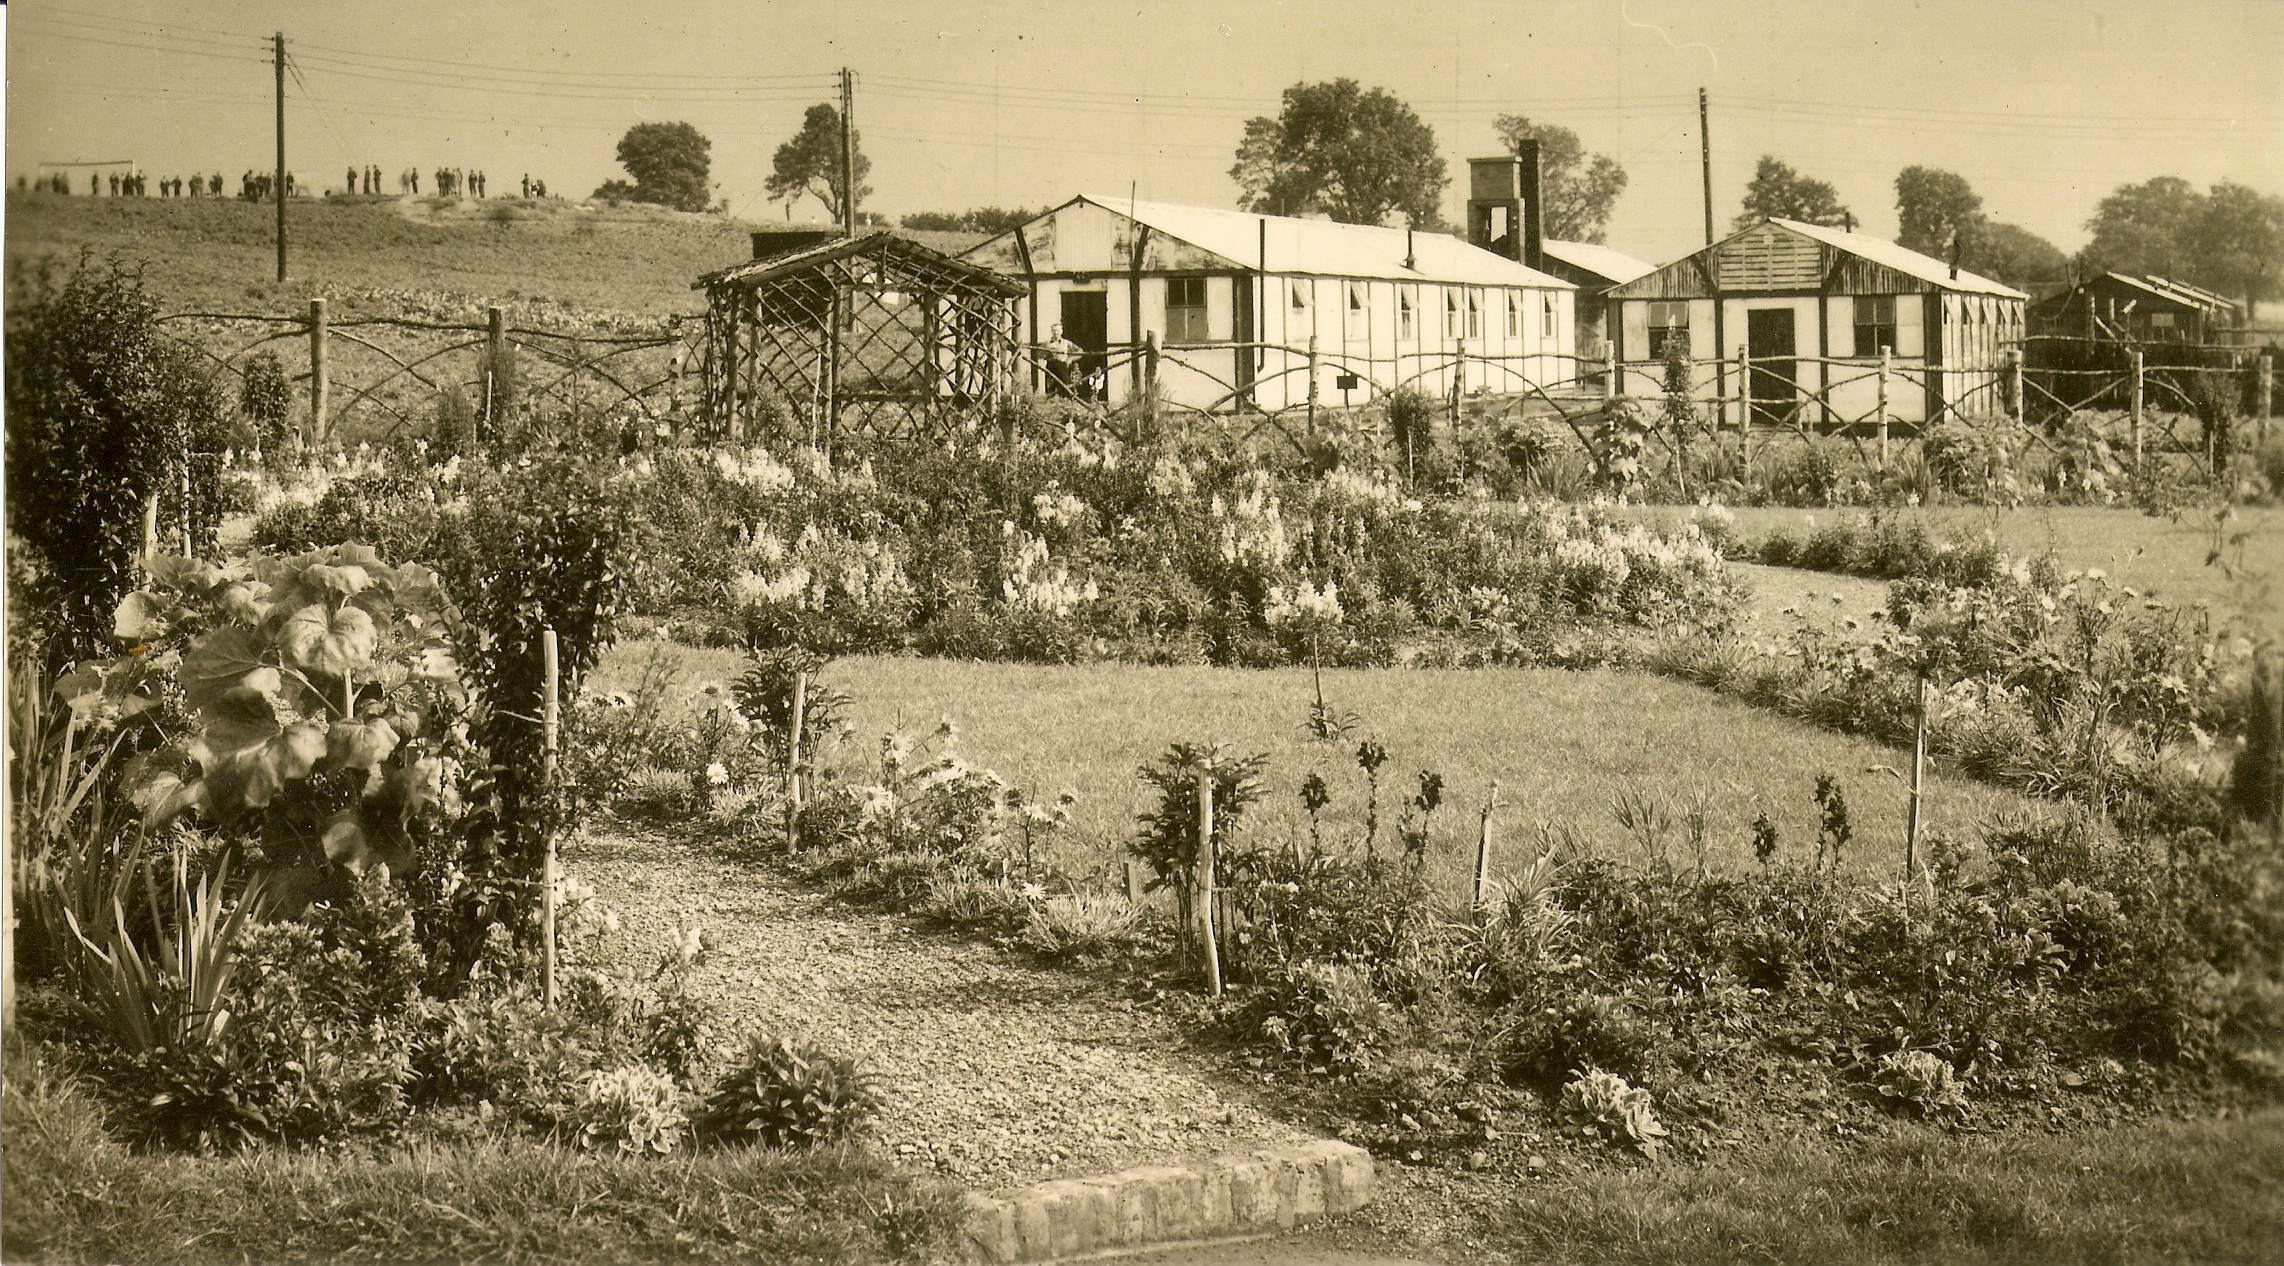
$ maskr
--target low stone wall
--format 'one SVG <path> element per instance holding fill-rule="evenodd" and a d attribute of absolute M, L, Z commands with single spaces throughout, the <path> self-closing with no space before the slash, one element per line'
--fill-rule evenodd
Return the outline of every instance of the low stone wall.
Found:
<path fill-rule="evenodd" d="M 1239 1237 L 1271 1233 L 1360 1208 L 1372 1197 L 1373 1169 L 1370 1154 L 1350 1144 L 1327 1140 L 1296 1147 L 1273 1149 L 1186 1165 L 1141 1167 L 1099 1177 L 1063 1180 L 969 1196 L 965 1229 L 971 1252 L 986 1262 L 1035 1262 L 1170 1242 Z"/>

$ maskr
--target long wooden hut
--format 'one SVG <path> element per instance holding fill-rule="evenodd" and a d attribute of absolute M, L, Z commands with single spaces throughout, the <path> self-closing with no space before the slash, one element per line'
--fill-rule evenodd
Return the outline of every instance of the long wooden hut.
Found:
<path fill-rule="evenodd" d="M 1626 392 L 1651 396 L 1664 391 L 1662 358 L 1670 340 L 1680 339 L 1697 365 L 1692 391 L 1709 400 L 1748 400 L 1752 420 L 1763 425 L 1843 426 L 1873 416 L 1880 388 L 1875 373 L 1885 347 L 1891 369 L 1886 417 L 1910 425 L 1948 416 L 1985 417 L 2004 410 L 2004 356 L 2022 344 L 2026 294 L 1880 238 L 1787 219 L 1769 219 L 1606 292 Z M 1742 353 L 1753 361 L 1747 392 L 1738 392 L 1733 358 Z"/>
<path fill-rule="evenodd" d="M 1110 197 L 1079 196 L 967 251 L 962 257 L 1014 280 L 1024 290 L 1023 329 L 1027 343 L 1042 344 L 1059 332 L 1080 350 L 1080 374 L 1115 405 L 1143 388 L 1142 352 L 1153 335 L 1161 348 L 1160 400 L 1202 410 L 1281 409 L 1312 400 L 1358 404 L 1400 386 L 1439 396 L 1453 389 L 1524 393 L 1572 378 L 1573 284 L 1448 234 L 1249 213 Z M 1035 366 L 1034 386 L 1047 385 Z"/>

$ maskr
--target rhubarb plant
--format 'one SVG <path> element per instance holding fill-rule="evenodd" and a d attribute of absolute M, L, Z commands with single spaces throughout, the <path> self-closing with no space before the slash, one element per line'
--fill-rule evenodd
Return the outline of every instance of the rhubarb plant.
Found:
<path fill-rule="evenodd" d="M 129 595 L 116 611 L 115 634 L 132 648 L 101 680 L 114 689 L 123 677 L 182 719 L 167 745 L 140 762 L 130 788 L 148 829 L 191 813 L 222 829 L 255 835 L 274 863 L 409 871 L 414 859 L 413 835 L 425 815 L 452 810 L 466 696 L 452 649 L 458 616 L 432 569 L 415 564 L 390 566 L 367 546 L 348 544 L 289 557 L 257 556 L 224 565 L 162 556 L 147 564 L 149 583 Z"/>

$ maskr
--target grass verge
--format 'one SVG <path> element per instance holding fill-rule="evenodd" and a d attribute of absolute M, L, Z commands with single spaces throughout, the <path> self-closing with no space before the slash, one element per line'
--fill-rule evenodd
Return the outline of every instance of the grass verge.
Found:
<path fill-rule="evenodd" d="M 2276 1262 L 2284 1248 L 2284 1110 L 2273 1109 L 2230 1120 L 2144 1124 L 2074 1134 L 1962 1138 L 1923 1128 L 1852 1147 L 1810 1142 L 1781 1144 L 1694 1166 L 1651 1166 L 1546 1185 L 1491 1204 L 1472 1234 L 1522 1260 L 1592 1263 L 2034 1263 Z"/>
<path fill-rule="evenodd" d="M 136 1154 L 107 1136 L 95 1101 L 34 1050 L 12 1048 L 0 1104 L 7 1139 L 0 1191 L 0 1252 L 8 1261 L 145 1263 L 375 1261 L 605 1263 L 674 1262 L 726 1257 L 776 1263 L 836 1263 L 939 1259 L 950 1251 L 958 1193 L 855 1151 L 788 1153 L 750 1149 L 650 1160 L 582 1155 L 557 1146 L 502 1142 L 416 1144 L 383 1158 L 258 1151 L 228 1158 Z"/>

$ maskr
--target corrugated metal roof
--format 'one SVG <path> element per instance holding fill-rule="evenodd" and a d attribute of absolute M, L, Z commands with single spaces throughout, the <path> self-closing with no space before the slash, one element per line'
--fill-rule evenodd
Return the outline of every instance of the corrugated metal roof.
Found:
<path fill-rule="evenodd" d="M 1656 266 L 1603 245 L 1546 238 L 1542 245 L 1546 254 L 1572 266 L 1622 284 L 1655 271 Z"/>
<path fill-rule="evenodd" d="M 2167 278 L 2152 275 L 2137 277 L 2112 272 L 2111 276 L 2156 292 L 2176 302 L 2206 310 L 2235 309 L 2236 303 L 2224 297 L 2190 284 Z"/>
<path fill-rule="evenodd" d="M 1437 231 L 1396 229 L 1107 197 L 1081 195 L 1081 199 L 1225 258 L 1235 267 L 1264 267 L 1265 225 L 1265 271 L 1270 273 L 1575 290 L 1570 283 Z M 1405 267 L 1408 248 L 1416 266 Z"/>
<path fill-rule="evenodd" d="M 1789 219 L 1773 218 L 1771 222 L 1839 249 L 1853 253 L 1883 266 L 1949 290 L 2027 300 L 2028 296 L 1999 282 L 1962 269 L 1954 277 L 1949 264 L 1884 239 Z"/>

